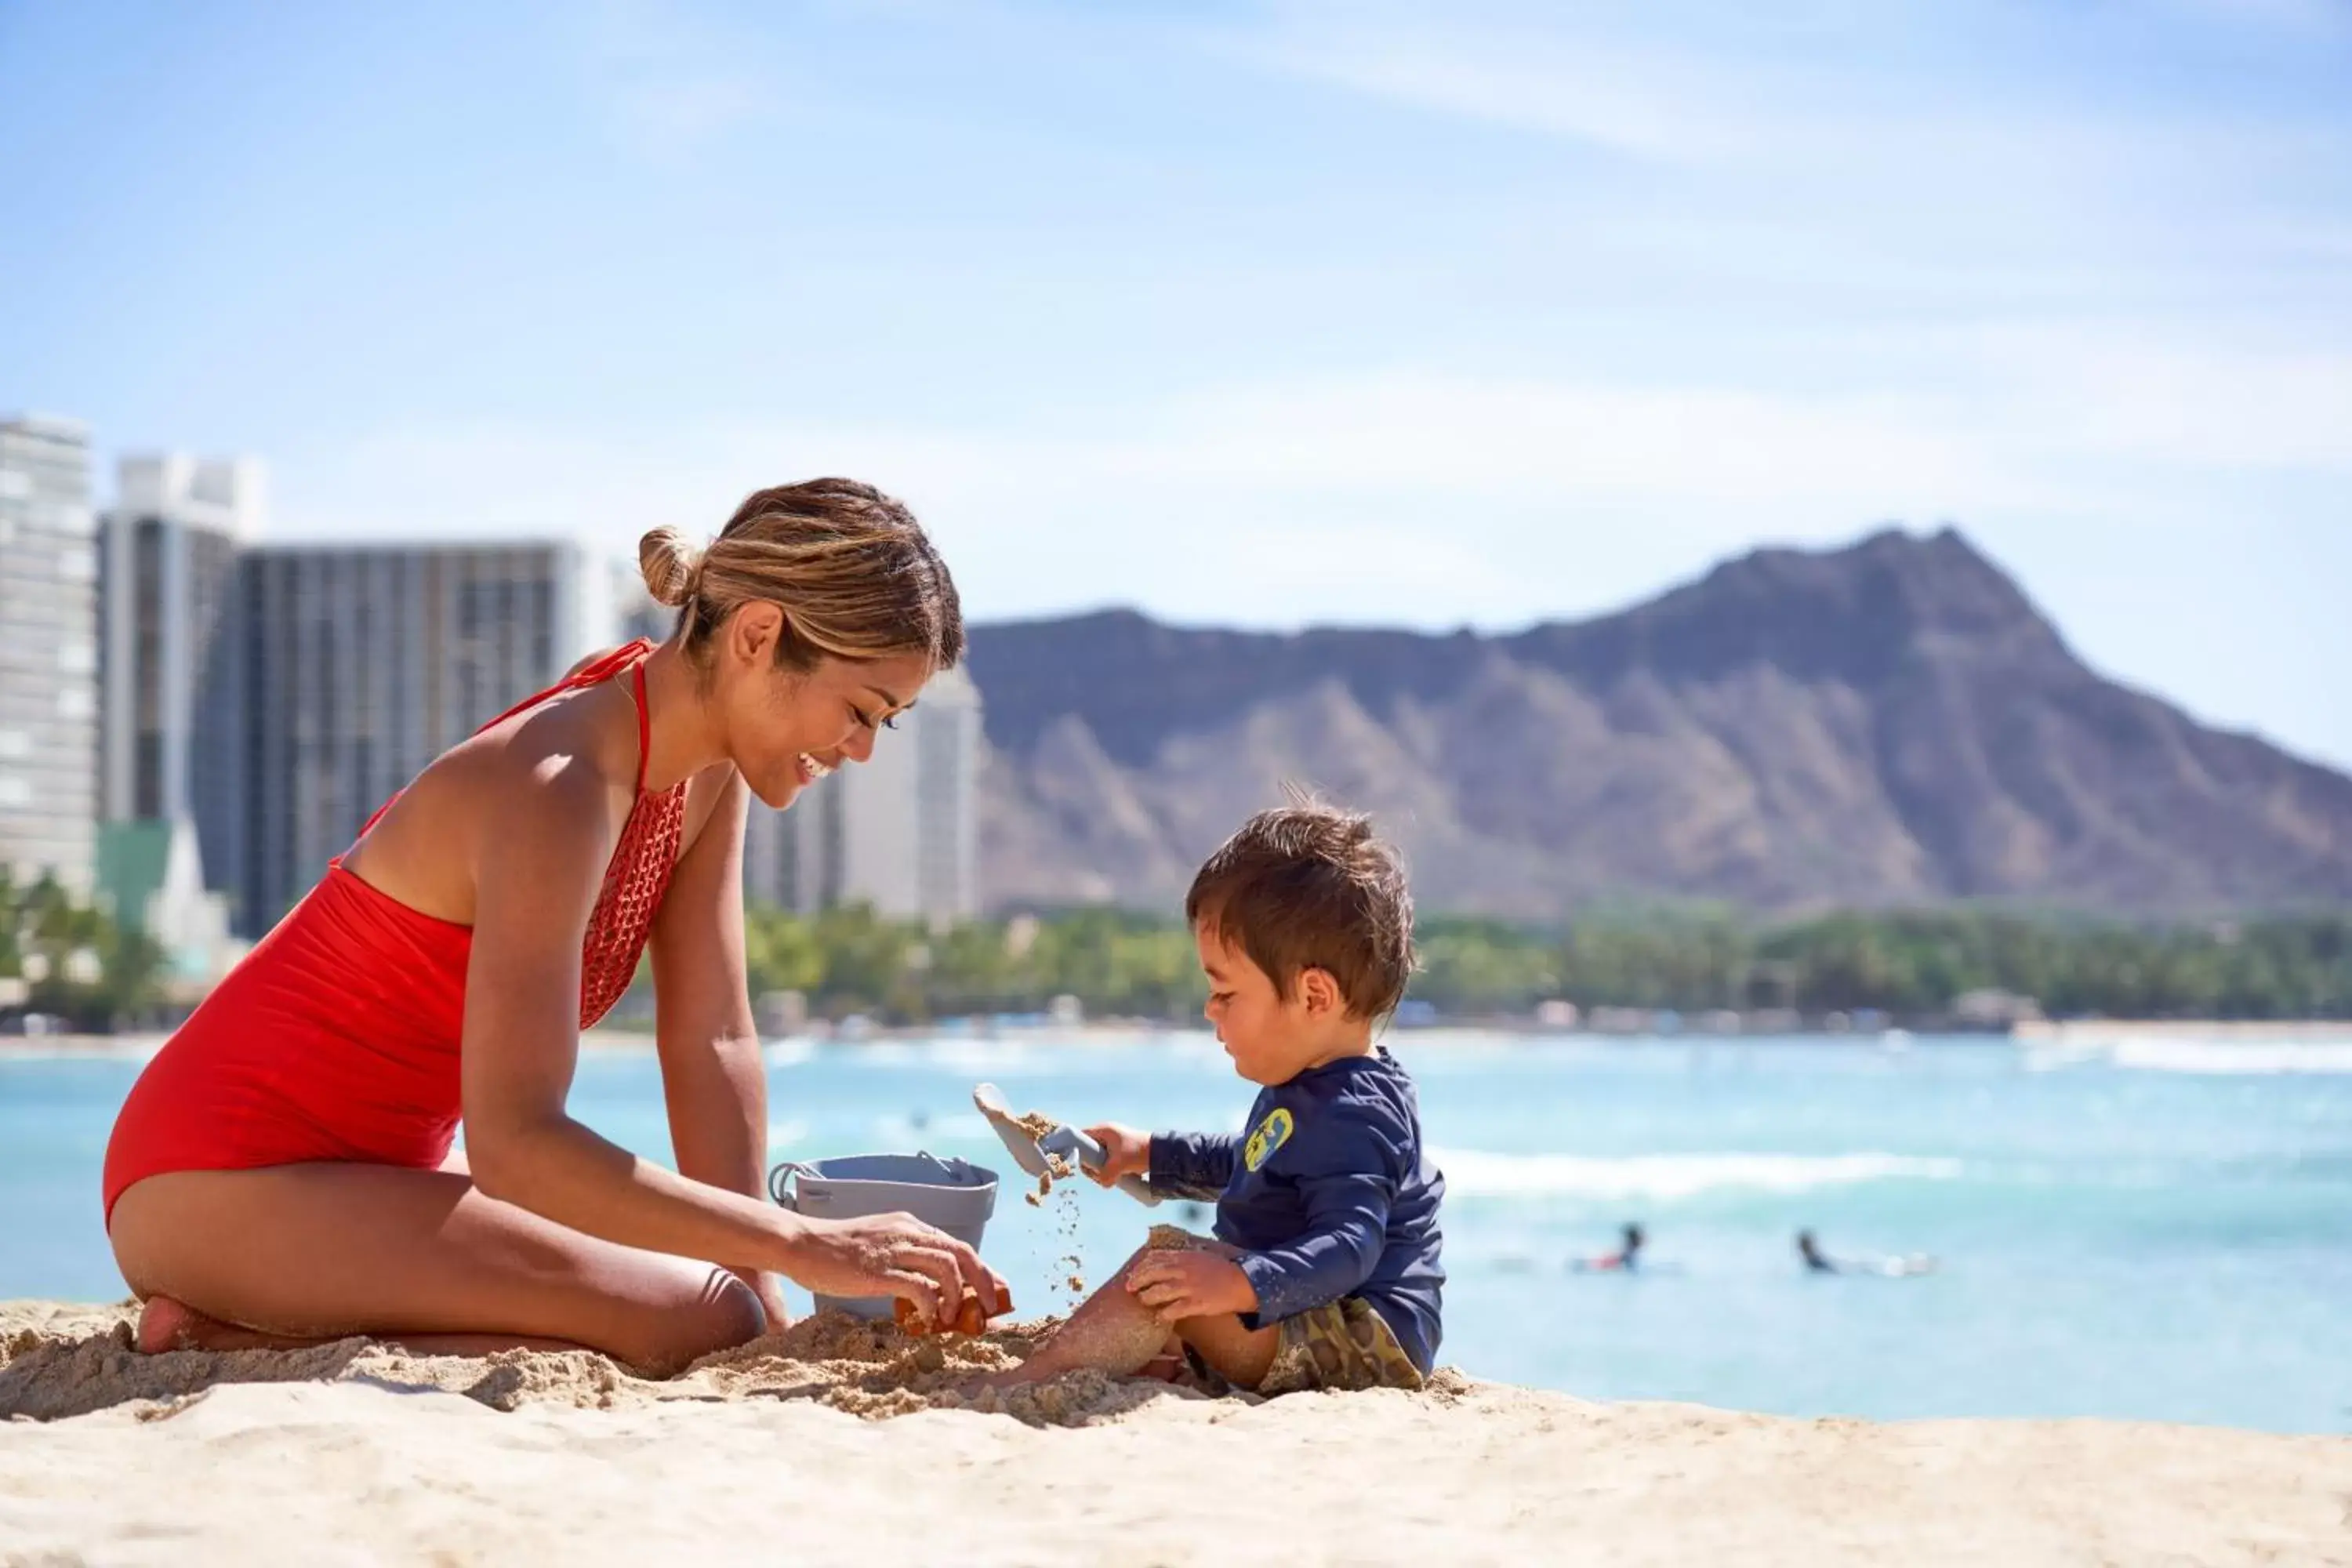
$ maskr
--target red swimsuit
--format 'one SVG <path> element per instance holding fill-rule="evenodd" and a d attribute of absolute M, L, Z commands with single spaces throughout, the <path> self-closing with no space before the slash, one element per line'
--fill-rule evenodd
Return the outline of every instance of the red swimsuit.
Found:
<path fill-rule="evenodd" d="M 245 1169 L 315 1161 L 352 1161 L 433 1169 L 447 1157 L 459 1122 L 461 1023 L 472 930 L 407 908 L 346 868 L 339 857 L 315 889 L 220 983 L 144 1068 L 118 1116 L 104 1163 L 103 1190 L 107 1218 L 121 1193 L 146 1176 L 183 1170 Z M 580 1026 L 600 1020 L 630 984 L 678 855 L 687 784 L 648 796 L 644 786 L 649 729 L 642 662 L 653 645 L 640 638 L 492 721 L 494 725 L 562 693 L 594 685 L 625 670 L 632 674 L 641 743 L 635 805 L 607 868 L 583 942 Z"/>

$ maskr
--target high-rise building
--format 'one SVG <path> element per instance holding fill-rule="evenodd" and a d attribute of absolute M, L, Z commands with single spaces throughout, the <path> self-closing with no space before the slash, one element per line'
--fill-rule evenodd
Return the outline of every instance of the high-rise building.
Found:
<path fill-rule="evenodd" d="M 676 626 L 679 614 L 678 608 L 656 604 L 645 585 L 639 567 L 633 562 L 625 565 L 615 562 L 610 570 L 617 639 L 625 641 L 645 637 L 657 644 L 667 639 Z"/>
<path fill-rule="evenodd" d="M 746 902 L 761 903 L 796 912 L 809 912 L 818 907 L 814 885 L 803 893 L 802 879 L 802 829 L 808 818 L 814 816 L 814 799 L 832 781 L 819 780 L 783 811 L 770 810 L 755 795 L 749 800 L 743 852 L 743 885 Z"/>
<path fill-rule="evenodd" d="M 0 422 L 0 865 L 21 883 L 50 871 L 78 893 L 91 888 L 97 816 L 97 571 L 87 428 L 71 420 L 32 416 Z"/>
<path fill-rule="evenodd" d="M 866 903 L 884 916 L 947 924 L 978 914 L 976 800 L 982 732 L 982 698 L 964 670 L 942 670 L 927 684 L 917 705 L 877 740 L 870 762 L 851 764 L 811 787 L 787 811 L 777 814 L 753 802 L 745 848 L 745 891 L 753 900 L 807 913 L 841 904 Z"/>
<path fill-rule="evenodd" d="M 200 461 L 177 454 L 123 458 L 118 467 L 118 502 L 101 524 L 100 549 L 100 808 L 103 822 L 191 823 L 204 885 L 218 890 L 231 887 L 238 861 L 242 828 L 238 693 L 233 664 L 236 647 L 233 615 L 238 552 L 262 526 L 264 501 L 262 468 L 251 459 Z"/>
<path fill-rule="evenodd" d="M 323 874 L 328 859 L 346 848 L 372 813 L 436 755 L 514 703 L 557 680 L 584 653 L 614 642 L 612 577 L 604 566 L 570 542 L 528 541 L 504 544 L 345 546 L 268 545 L 246 552 L 240 561 L 236 607 L 244 783 L 236 903 L 238 931 L 251 936 L 268 929 Z"/>
<path fill-rule="evenodd" d="M 977 805 L 983 716 L 981 694 L 967 671 L 956 668 L 941 672 L 927 684 L 919 706 L 905 717 L 914 722 L 912 757 L 917 828 L 915 879 L 919 912 L 937 924 L 971 919 L 980 913 Z"/>

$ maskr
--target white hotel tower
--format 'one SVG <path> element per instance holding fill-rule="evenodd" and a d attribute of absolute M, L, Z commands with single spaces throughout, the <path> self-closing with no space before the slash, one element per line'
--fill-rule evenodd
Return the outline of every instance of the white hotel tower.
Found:
<path fill-rule="evenodd" d="M 89 432 L 78 422 L 37 415 L 0 421 L 0 868 L 21 885 L 48 872 L 79 893 L 92 886 L 97 816 L 97 565 L 90 498 Z"/>
<path fill-rule="evenodd" d="M 982 700 L 969 675 L 960 668 L 942 671 L 926 685 L 916 706 L 877 739 L 871 759 L 817 782 L 783 813 L 772 812 L 753 802 L 745 850 L 746 892 L 751 899 L 801 912 L 860 902 L 893 919 L 920 919 L 938 928 L 976 916 L 982 904 L 977 874 L 976 801 L 982 740 Z"/>
<path fill-rule="evenodd" d="M 240 820 L 240 713 L 232 662 L 235 647 L 233 611 L 240 552 L 265 525 L 265 473 L 253 458 L 205 459 L 169 454 L 125 457 L 118 463 L 118 501 L 101 527 L 100 816 L 105 823 L 163 822 L 193 828 L 206 887 L 226 891 L 232 879 Z"/>

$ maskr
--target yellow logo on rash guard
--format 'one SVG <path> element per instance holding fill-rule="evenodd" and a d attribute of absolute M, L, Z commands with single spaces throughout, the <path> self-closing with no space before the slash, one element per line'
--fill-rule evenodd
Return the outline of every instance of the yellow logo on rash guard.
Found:
<path fill-rule="evenodd" d="M 1245 1166 L 1249 1172 L 1255 1173 L 1272 1154 L 1287 1141 L 1294 1129 L 1294 1119 L 1287 1108 L 1276 1108 L 1268 1114 L 1248 1139 L 1244 1151 Z"/>

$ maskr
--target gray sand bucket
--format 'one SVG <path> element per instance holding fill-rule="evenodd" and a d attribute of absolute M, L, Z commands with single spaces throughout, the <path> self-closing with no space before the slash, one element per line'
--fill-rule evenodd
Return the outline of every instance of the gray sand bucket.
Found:
<path fill-rule="evenodd" d="M 996 1173 L 956 1157 L 943 1161 L 924 1152 L 914 1154 L 867 1154 L 778 1164 L 769 1174 L 770 1192 L 779 1205 L 808 1217 L 836 1219 L 906 1212 L 977 1249 L 993 1209 L 998 1184 Z M 892 1297 L 840 1299 L 818 1295 L 817 1309 L 835 1308 L 863 1319 L 880 1319 L 892 1315 Z"/>

